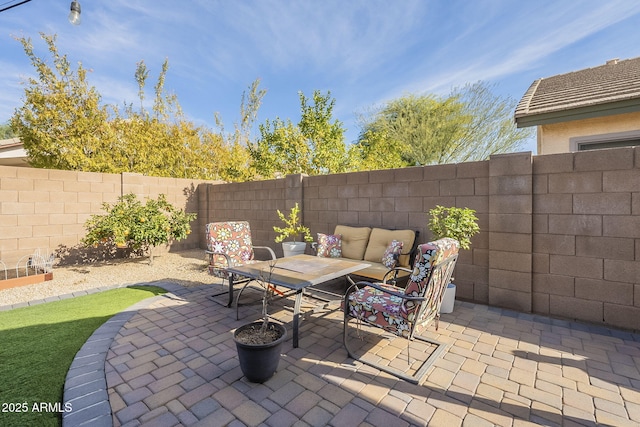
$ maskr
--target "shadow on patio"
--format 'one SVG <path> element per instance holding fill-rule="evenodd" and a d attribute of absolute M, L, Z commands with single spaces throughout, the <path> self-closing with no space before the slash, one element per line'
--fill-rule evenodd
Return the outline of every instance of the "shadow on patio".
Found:
<path fill-rule="evenodd" d="M 113 425 L 151 424 L 156 425 L 226 425 L 237 420 L 245 425 L 293 425 L 301 420 L 308 425 L 463 425 L 637 425 L 640 421 L 640 336 L 622 331 L 457 302 L 453 314 L 443 315 L 437 333 L 431 327 L 428 336 L 448 344 L 446 351 L 428 372 L 422 385 L 413 385 L 348 358 L 342 343 L 342 313 L 336 303 L 305 316 L 300 328 L 300 348 L 292 348 L 291 338 L 285 343 L 280 366 L 275 376 L 263 384 L 249 383 L 242 377 L 231 331 L 258 316 L 256 306 L 241 307 L 241 320 L 235 321 L 235 311 L 207 299 L 215 286 L 186 288 L 155 300 L 152 304 L 133 315 L 118 332 L 108 352 L 105 368 Z M 278 302 L 270 305 L 270 313 L 285 322 L 291 321 L 291 312 Z"/>

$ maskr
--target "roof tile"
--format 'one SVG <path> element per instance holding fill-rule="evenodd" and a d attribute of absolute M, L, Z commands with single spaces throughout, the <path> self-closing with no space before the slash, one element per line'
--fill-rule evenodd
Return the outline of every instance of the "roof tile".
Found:
<path fill-rule="evenodd" d="M 577 108 L 626 100 L 640 98 L 640 57 L 620 61 L 616 60 L 608 61 L 605 65 L 540 79 L 534 81 L 521 100 L 516 108 L 515 117 L 518 118 L 527 116 L 573 109 Z"/>

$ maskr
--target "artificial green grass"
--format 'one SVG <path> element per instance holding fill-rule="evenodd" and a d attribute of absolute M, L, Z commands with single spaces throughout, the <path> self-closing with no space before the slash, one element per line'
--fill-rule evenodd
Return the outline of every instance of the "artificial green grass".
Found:
<path fill-rule="evenodd" d="M 0 426 L 60 426 L 64 382 L 68 370 L 75 355 L 94 331 L 112 316 L 141 300 L 167 292 L 161 288 L 148 286 L 115 289 L 90 295 L 7 311 L 0 313 Z"/>

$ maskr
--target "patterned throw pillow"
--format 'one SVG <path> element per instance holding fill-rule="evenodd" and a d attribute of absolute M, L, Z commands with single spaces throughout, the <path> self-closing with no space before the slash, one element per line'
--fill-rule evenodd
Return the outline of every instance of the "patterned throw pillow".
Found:
<path fill-rule="evenodd" d="M 391 269 L 395 267 L 398 261 L 398 258 L 401 253 L 403 245 L 402 241 L 393 240 L 386 249 L 382 257 L 382 262 L 387 268 Z"/>
<path fill-rule="evenodd" d="M 333 235 L 318 233 L 318 247 L 317 256 L 322 257 L 327 257 L 334 258 L 341 257 L 342 253 L 341 246 L 341 234 Z"/>

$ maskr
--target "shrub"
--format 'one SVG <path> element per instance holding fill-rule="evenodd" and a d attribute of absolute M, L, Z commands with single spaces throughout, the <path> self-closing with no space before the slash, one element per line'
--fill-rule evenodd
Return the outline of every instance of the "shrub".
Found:
<path fill-rule="evenodd" d="M 313 238 L 310 233 L 310 229 L 301 223 L 299 218 L 300 210 L 298 203 L 290 210 L 288 218 L 279 210 L 276 211 L 281 221 L 285 223 L 286 227 L 280 227 L 274 226 L 273 229 L 278 234 L 275 239 L 275 243 L 280 243 L 289 237 L 293 238 L 293 241 L 296 242 L 296 238 L 301 235 L 303 236 L 303 240 L 307 242 L 312 242 Z"/>
<path fill-rule="evenodd" d="M 85 224 L 88 233 L 82 241 L 85 246 L 96 246 L 100 244 L 114 244 L 119 247 L 127 247 L 137 252 L 148 253 L 150 265 L 153 261 L 153 247 L 168 243 L 172 240 L 178 241 L 186 238 L 191 231 L 190 222 L 196 218 L 196 213 L 188 213 L 174 207 L 166 201 L 165 195 L 161 194 L 157 200 L 150 199 L 143 205 L 134 194 L 128 194 L 119 198 L 117 203 L 113 204 L 103 203 L 103 210 L 107 211 L 105 215 L 92 215 Z"/>
<path fill-rule="evenodd" d="M 462 249 L 469 249 L 471 242 L 470 238 L 474 235 L 479 232 L 478 219 L 475 215 L 475 210 L 468 208 L 446 207 L 438 205 L 429 211 L 430 219 L 428 225 L 436 240 L 445 237 L 455 238 L 458 241 Z"/>

